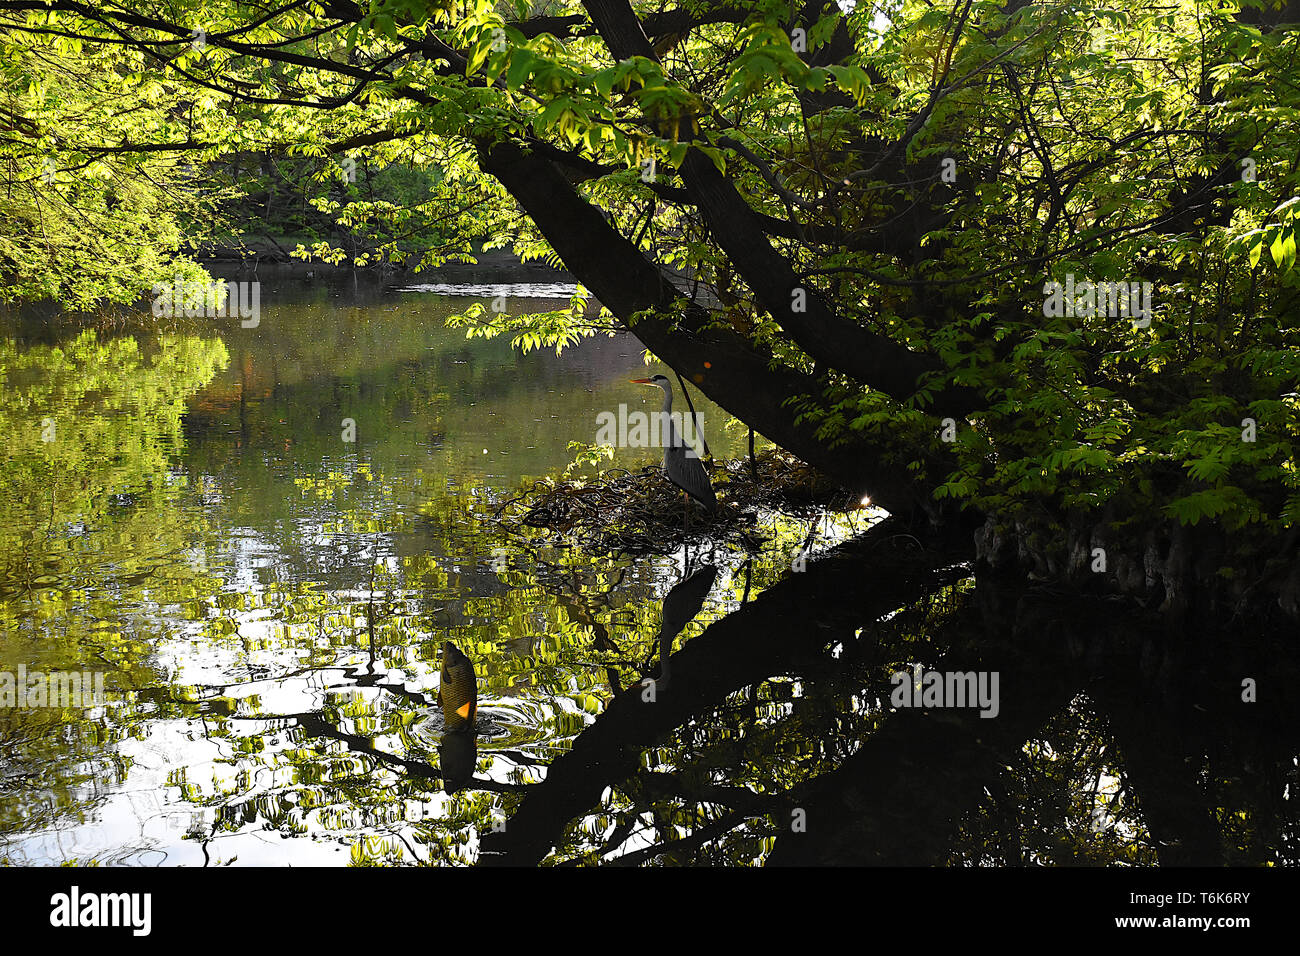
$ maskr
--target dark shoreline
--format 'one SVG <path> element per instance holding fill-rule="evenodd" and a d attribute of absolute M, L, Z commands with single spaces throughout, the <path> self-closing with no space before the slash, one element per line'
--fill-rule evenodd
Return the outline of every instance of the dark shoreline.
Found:
<path fill-rule="evenodd" d="M 577 283 L 571 274 L 539 262 L 524 263 L 507 250 L 494 250 L 478 255 L 479 263 L 449 263 L 417 273 L 389 267 L 354 267 L 307 261 L 274 261 L 249 258 L 241 260 L 214 258 L 196 259 L 213 278 L 234 281 L 261 280 L 265 294 L 299 296 L 316 287 L 324 287 L 342 295 L 344 286 L 351 286 L 347 293 L 363 302 L 385 297 L 406 286 L 424 283 Z M 121 331 L 167 328 L 182 329 L 193 319 L 175 318 L 160 319 L 150 315 L 148 294 L 132 305 L 108 304 L 89 309 L 70 309 L 56 302 L 0 303 L 0 319 L 27 341 L 55 342 L 83 328 L 113 329 Z"/>
<path fill-rule="evenodd" d="M 490 279 L 503 281 L 577 282 L 568 271 L 555 269 L 540 261 L 522 262 L 512 251 L 497 249 L 475 254 L 477 263 L 449 262 L 417 272 L 390 265 L 354 267 L 309 260 L 286 259 L 280 254 L 270 254 L 253 247 L 248 255 L 239 255 L 237 250 L 223 249 L 212 255 L 196 256 L 195 260 L 215 276 L 248 275 L 266 270 L 278 276 L 329 281 L 355 277 L 370 278 L 384 283 L 399 282 L 404 284 L 439 281 L 484 281 Z"/>

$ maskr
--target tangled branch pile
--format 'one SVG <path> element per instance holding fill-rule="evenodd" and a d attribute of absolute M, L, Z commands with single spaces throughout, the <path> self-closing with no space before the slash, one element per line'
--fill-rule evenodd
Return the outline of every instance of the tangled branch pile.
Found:
<path fill-rule="evenodd" d="M 813 469 L 787 453 L 775 450 L 759 455 L 754 465 L 747 459 L 704 463 L 719 499 L 719 508 L 711 516 L 692 503 L 688 530 L 682 493 L 665 478 L 660 468 L 653 465 L 634 472 L 618 469 L 607 470 L 595 478 L 541 480 L 495 509 L 496 520 L 546 530 L 554 536 L 575 540 L 592 553 L 668 554 L 680 547 L 689 538 L 733 542 L 753 551 L 760 549 L 763 538 L 756 532 L 759 511 L 805 516 L 827 510 L 844 511 L 857 505 L 851 495 L 819 479 Z"/>

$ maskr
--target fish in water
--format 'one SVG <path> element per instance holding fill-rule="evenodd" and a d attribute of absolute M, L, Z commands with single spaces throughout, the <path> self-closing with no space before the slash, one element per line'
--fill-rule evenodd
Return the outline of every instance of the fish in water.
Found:
<path fill-rule="evenodd" d="M 445 732 L 473 731 L 475 723 L 477 706 L 476 677 L 472 662 L 451 641 L 444 641 L 442 647 L 442 661 L 438 699 L 443 712 Z"/>

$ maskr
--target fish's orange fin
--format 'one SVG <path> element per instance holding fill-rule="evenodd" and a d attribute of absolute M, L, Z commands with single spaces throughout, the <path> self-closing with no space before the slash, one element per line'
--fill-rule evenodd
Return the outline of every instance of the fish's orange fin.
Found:
<path fill-rule="evenodd" d="M 469 718 L 472 707 L 472 703 L 466 703 L 456 711 L 459 716 Z"/>

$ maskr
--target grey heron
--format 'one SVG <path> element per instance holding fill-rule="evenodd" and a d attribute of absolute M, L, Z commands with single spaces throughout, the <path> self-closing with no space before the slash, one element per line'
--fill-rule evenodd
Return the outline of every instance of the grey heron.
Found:
<path fill-rule="evenodd" d="M 663 472 L 670 482 L 700 504 L 710 513 L 716 512 L 717 500 L 707 473 L 693 448 L 687 444 L 679 433 L 671 417 L 673 395 L 670 382 L 664 375 L 659 374 L 647 379 L 632 379 L 632 383 L 656 386 L 663 390 L 664 398 L 661 414 L 661 436 L 664 449 L 662 464 Z"/>

